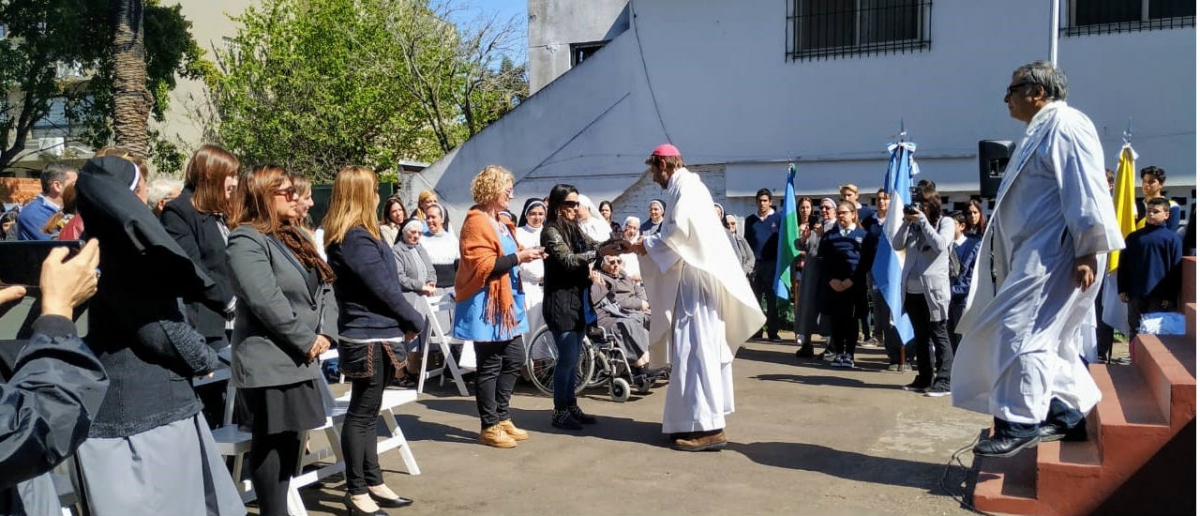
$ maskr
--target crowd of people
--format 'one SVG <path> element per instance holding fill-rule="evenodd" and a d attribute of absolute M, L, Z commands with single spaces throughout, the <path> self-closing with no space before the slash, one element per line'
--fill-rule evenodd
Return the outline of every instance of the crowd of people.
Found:
<path fill-rule="evenodd" d="M 375 423 L 387 387 L 412 385 L 431 326 L 423 297 L 453 296 L 452 335 L 472 346 L 476 357 L 474 385 L 482 445 L 509 449 L 532 437 L 515 423 L 509 405 L 525 359 L 523 339 L 546 326 L 557 349 L 551 426 L 572 432 L 600 422 L 581 408 L 575 394 L 577 360 L 587 328 L 597 323 L 617 337 L 637 377 L 668 370 L 662 429 L 676 450 L 717 450 L 726 445 L 726 416 L 734 412 L 732 362 L 739 346 L 751 337 L 782 340 L 775 283 L 784 218 L 774 210 L 772 192 L 760 189 L 741 229 L 671 144 L 663 144 L 646 159 L 647 172 L 665 194 L 647 205 L 647 218 L 614 222 L 612 202 L 595 203 L 568 183 L 523 203 L 519 216 L 509 211 L 516 178 L 502 166 L 486 166 L 471 182 L 472 207 L 455 215 L 430 191 L 421 192 L 411 214 L 398 196 L 380 200 L 376 172 L 354 165 L 337 171 L 327 214 L 316 228 L 310 219 L 312 183 L 276 164 L 245 167 L 234 154 L 209 144 L 192 154 L 183 182 L 151 177 L 146 161 L 120 148 L 103 149 L 79 169 L 53 163 L 41 173 L 42 194 L 3 222 L 6 240 L 87 240 L 74 258 L 55 248 L 42 266 L 40 319 L 5 389 L 0 415 L 10 419 L 26 398 L 35 412 L 0 444 L 7 472 L 8 512 L 51 513 L 58 497 L 44 473 L 73 453 L 78 465 L 82 499 L 91 513 L 245 514 L 245 507 L 211 435 L 232 403 L 237 423 L 251 433 L 248 474 L 263 515 L 287 514 L 287 488 L 302 459 L 307 431 L 322 426 L 331 412 L 320 357 L 335 347 L 351 393 L 339 443 L 346 464 L 344 504 L 351 515 L 376 515 L 414 503 L 385 484 L 376 450 Z M 1145 167 L 1139 229 L 1122 240 L 1105 205 L 1099 153 L 1038 143 L 1071 140 L 1099 148 L 1090 120 L 1065 104 L 1066 78 L 1050 64 L 1038 62 L 1018 68 L 1004 98 L 1014 118 L 1030 124 L 989 220 L 979 199 L 947 214 L 935 184 L 921 180 L 902 211 L 890 210 L 895 192 L 877 190 L 874 208 L 860 204 L 857 185 L 841 185 L 839 198 L 797 198 L 797 257 L 791 265 L 797 356 L 853 369 L 859 343 L 884 346 L 891 371 L 906 371 L 915 360 L 918 375 L 904 389 L 935 397 L 953 395 L 956 405 L 994 414 L 996 433 L 975 447 L 978 455 L 1007 457 L 1042 440 L 1085 438 L 1082 417 L 1099 398 L 1081 366 L 1078 331 L 1094 307 L 1107 252 L 1121 250 L 1115 285 L 1134 329 L 1147 313 L 1175 308 L 1184 244 L 1177 232 L 1180 209 L 1163 196 L 1164 170 Z M 871 271 L 877 255 L 903 251 L 901 314 L 892 314 Z M 225 389 L 191 385 L 227 366 L 237 399 L 225 399 Z M 69 318 L 89 297 L 88 333 L 81 340 Z M 1026 299 L 1043 299 L 1047 317 L 1030 317 Z M 905 314 L 914 337 L 904 343 L 895 323 Z M 1113 330 L 1097 326 L 1100 360 L 1111 359 L 1102 334 Z M 0 303 L 19 299 L 24 288 L 0 289 Z M 826 335 L 824 353 L 814 351 L 814 335 Z M 1043 210 L 1011 209 L 1013 198 Z M 897 232 L 884 230 L 889 217 L 900 217 Z"/>

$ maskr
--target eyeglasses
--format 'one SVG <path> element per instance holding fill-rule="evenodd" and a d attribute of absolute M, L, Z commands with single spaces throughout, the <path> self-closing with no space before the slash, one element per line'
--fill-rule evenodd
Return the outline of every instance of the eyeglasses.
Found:
<path fill-rule="evenodd" d="M 289 188 L 278 189 L 274 190 L 273 194 L 283 196 L 290 201 L 295 200 L 296 194 L 296 187 L 287 187 Z"/>
<path fill-rule="evenodd" d="M 1009 96 L 1015 93 L 1019 89 L 1032 84 L 1028 81 L 1023 81 L 1009 86 L 1008 86 L 1006 90 L 1006 96 Z"/>
<path fill-rule="evenodd" d="M 822 211 L 827 211 L 833 209 L 827 206 L 821 206 L 820 209 Z"/>
<path fill-rule="evenodd" d="M 579 203 L 576 201 L 563 201 L 562 203 L 562 207 L 572 209 L 578 207 Z"/>

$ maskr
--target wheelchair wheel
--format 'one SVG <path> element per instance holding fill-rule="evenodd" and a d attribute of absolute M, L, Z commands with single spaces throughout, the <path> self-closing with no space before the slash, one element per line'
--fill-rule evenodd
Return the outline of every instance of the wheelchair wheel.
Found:
<path fill-rule="evenodd" d="M 605 385 L 614 373 L 608 365 L 609 363 L 603 351 L 589 340 L 585 338 L 585 343 L 581 355 L 587 354 L 591 356 L 591 363 L 592 372 L 588 377 L 586 388 L 596 388 Z"/>
<path fill-rule="evenodd" d="M 628 400 L 630 396 L 630 385 L 624 378 L 614 378 L 610 386 L 610 396 L 613 401 L 620 402 L 624 402 Z"/>
<path fill-rule="evenodd" d="M 530 379 L 538 390 L 547 395 L 553 396 L 553 378 L 558 356 L 558 351 L 549 328 L 543 327 L 530 339 L 526 348 L 526 368 Z M 589 380 L 593 374 L 594 359 L 589 351 L 590 347 L 585 346 L 581 351 L 576 376 L 576 395 L 587 386 Z"/>

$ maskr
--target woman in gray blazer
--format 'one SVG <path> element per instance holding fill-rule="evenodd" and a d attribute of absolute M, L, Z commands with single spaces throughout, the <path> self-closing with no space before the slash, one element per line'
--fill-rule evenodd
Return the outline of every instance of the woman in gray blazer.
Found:
<path fill-rule="evenodd" d="M 333 271 L 319 258 L 315 246 L 297 226 L 296 195 L 292 180 L 281 167 L 263 166 L 243 175 L 236 190 L 227 255 L 233 288 L 238 298 L 232 348 L 232 379 L 253 415 L 250 460 L 251 477 L 263 515 L 287 515 L 287 487 L 300 459 L 301 440 L 306 430 L 324 425 L 325 415 L 320 388 L 318 355 L 329 349 L 336 325 L 336 311 L 332 296 L 322 294 L 334 279 Z"/>
<path fill-rule="evenodd" d="M 948 318 L 950 299 L 949 259 L 955 231 L 955 220 L 942 215 L 940 198 L 934 188 L 927 186 L 919 189 L 911 205 L 905 207 L 904 221 L 892 240 L 894 250 L 906 252 L 901 281 L 905 290 L 903 309 L 909 316 L 913 327 L 919 374 L 911 384 L 904 386 L 905 391 L 923 392 L 930 397 L 949 396 L 950 378 L 953 356 L 948 330 Z M 936 355 L 931 357 L 931 348 Z"/>
<path fill-rule="evenodd" d="M 433 296 L 437 291 L 437 273 L 427 252 L 420 242 L 423 233 L 421 220 L 414 217 L 401 222 L 392 250 L 396 260 L 399 282 L 405 299 L 415 307 L 424 306 L 423 296 Z M 415 386 L 420 369 L 420 354 L 428 339 L 428 318 L 425 327 L 409 348 L 404 377 L 396 379 L 402 387 Z"/>

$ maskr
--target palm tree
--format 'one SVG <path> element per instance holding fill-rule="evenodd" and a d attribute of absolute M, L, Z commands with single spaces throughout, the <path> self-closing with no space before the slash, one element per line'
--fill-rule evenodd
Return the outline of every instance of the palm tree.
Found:
<path fill-rule="evenodd" d="M 113 117 L 114 145 L 127 149 L 139 156 L 145 157 L 148 149 L 148 120 L 153 99 L 146 87 L 147 79 L 144 43 L 143 10 L 143 0 L 111 0 L 110 7 L 115 23 L 112 58 L 113 62 Z"/>

